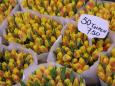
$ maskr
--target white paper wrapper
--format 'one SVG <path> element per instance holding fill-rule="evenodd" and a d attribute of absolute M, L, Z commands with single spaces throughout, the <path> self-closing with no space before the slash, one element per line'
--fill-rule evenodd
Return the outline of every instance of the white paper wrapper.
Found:
<path fill-rule="evenodd" d="M 33 11 L 30 12 L 29 10 L 30 14 L 31 12 L 31 14 L 39 16 L 40 18 L 44 17 L 47 18 L 52 19 L 60 23 L 60 25 L 61 23 L 63 27 L 65 25 L 64 21 L 56 17 L 51 17 L 47 15 L 42 15 L 37 13 Z M 1 35 L 5 36 L 6 35 L 6 31 L 8 24 L 7 20 L 5 23 L 4 21 L 4 23 L 1 30 L 0 29 Z M 44 53 L 37 55 L 38 60 L 43 61 L 43 62 L 46 61 L 47 57 L 48 53 Z M 24 47 L 20 45 L 22 44 L 12 42 L 8 44 L 12 44 L 13 47 L 13 44 L 17 45 L 21 47 Z M 23 12 L 27 12 L 29 11 L 21 11 L 23 14 Z M 2 41 L 4 42 L 5 41 L 2 37 Z M 16 13 L 15 11 L 12 15 Z M 30 49 L 33 53 L 34 51 Z M 45 56 L 46 58 L 44 58 Z M 18 11 L 17 10 L 17 12 L 18 12 Z M 62 29 L 63 29 L 63 28 L 62 27 Z M 37 54 L 37 53 L 36 52 L 36 54 Z"/>
<path fill-rule="evenodd" d="M 38 65 L 34 64 L 29 67 L 29 68 L 24 71 L 24 76 L 23 81 L 26 83 L 29 77 L 32 73 L 38 69 L 39 69 L 40 66 L 44 66 L 47 67 L 51 65 L 51 66 L 55 66 L 62 67 L 60 66 L 62 65 L 58 64 L 52 62 L 50 63 L 46 63 Z M 75 73 L 74 74 L 75 76 L 79 78 L 81 77 L 81 78 L 83 77 Z M 84 82 L 85 84 L 85 79 Z"/>
<path fill-rule="evenodd" d="M 5 45 L 0 44 L 0 52 L 3 52 L 3 50 L 9 50 L 9 51 L 13 49 L 18 50 L 21 52 L 24 52 L 32 55 L 34 62 L 33 64 L 30 64 L 30 66 L 34 64 L 38 65 L 36 64 L 38 64 L 36 58 L 35 54 L 33 54 L 33 52 L 29 50 L 23 48 L 17 45 L 18 46 L 13 45 L 7 46 L 3 46 Z M 12 85 L 15 86 L 21 86 L 20 83 L 16 83 L 18 84 Z M 22 76 L 22 80 L 24 77 L 25 76 Z M 25 70 L 28 68 L 24 69 Z"/>
<path fill-rule="evenodd" d="M 0 26 L 0 35 L 2 35 L 3 29 L 6 25 L 7 19 L 7 17 L 2 23 Z M 17 4 L 14 9 L 13 9 L 9 15 L 11 15 L 15 13 L 15 12 L 19 10 L 19 4 Z"/>
<path fill-rule="evenodd" d="M 51 17 L 52 17 L 57 20 L 60 20 L 61 23 L 66 24 L 67 22 L 68 21 L 72 19 L 66 18 L 65 18 L 57 16 L 52 16 L 45 14 L 40 14 L 39 12 L 31 10 L 32 9 L 24 8 L 22 5 L 22 1 L 24 0 L 19 0 L 20 6 L 22 11 L 27 11 L 37 14 L 46 16 Z"/>
<path fill-rule="evenodd" d="M 22 51 L 26 53 L 28 53 L 32 55 L 33 59 L 35 64 L 38 64 L 37 54 L 32 51 L 31 49 L 27 49 L 18 44 L 12 42 L 12 43 L 9 44 L 8 48 L 10 49 L 14 49 Z"/>
<path fill-rule="evenodd" d="M 53 16 L 51 17 L 56 17 L 56 18 L 61 20 L 64 21 L 65 24 L 69 22 L 67 21 L 73 21 L 73 16 L 69 18 L 65 18 L 61 16 Z M 22 2 L 24 0 L 19 0 L 20 6 L 22 11 L 27 11 L 27 10 L 31 12 L 32 11 L 38 14 L 41 14 L 37 11 L 34 11 L 25 7 L 23 7 Z M 80 9 L 84 8 L 84 6 L 83 6 L 79 9 L 78 10 L 77 12 L 79 12 Z M 51 16 L 52 15 L 44 14 L 43 15 Z M 87 3 L 88 3 L 88 2 L 87 1 Z"/>
<path fill-rule="evenodd" d="M 47 62 L 49 63 L 52 62 L 56 62 L 56 57 L 55 59 L 54 51 L 55 51 L 58 46 L 59 48 L 59 46 L 62 41 L 62 36 L 60 36 L 56 41 L 51 48 L 47 58 Z"/>
<path fill-rule="evenodd" d="M 84 79 L 85 77 L 86 83 L 90 85 L 91 84 L 98 84 L 99 83 L 97 75 L 96 76 L 97 71 L 97 67 L 99 63 L 99 61 L 96 61 L 89 69 L 85 71 L 81 74 Z"/>
<path fill-rule="evenodd" d="M 96 75 L 97 66 L 99 61 L 96 62 L 90 67 L 91 68 L 86 71 L 82 73 L 84 74 L 80 74 L 85 78 L 89 78 L 87 79 L 88 81 L 87 80 L 88 84 L 92 83 L 89 81 L 92 80 L 92 79 L 96 81 L 97 80 L 98 80 L 97 76 Z M 51 49 L 48 55 L 47 61 L 48 63 L 52 62 L 56 62 L 56 57 L 55 59 L 54 51 L 55 51 L 58 46 L 59 48 L 59 46 L 62 41 L 61 38 L 62 40 L 62 36 L 60 36 L 54 44 Z"/>
<path fill-rule="evenodd" d="M 115 48 L 115 47 L 114 43 L 109 49 L 107 52 L 100 53 L 108 56 L 110 56 L 110 53 L 113 48 Z M 101 86 L 108 86 L 105 82 L 100 79 L 99 79 Z"/>
<path fill-rule="evenodd" d="M 50 64 L 45 63 L 43 64 L 38 65 L 34 64 L 28 67 L 24 72 L 24 77 L 23 78 L 24 82 L 26 82 L 31 74 L 41 66 L 46 66 L 47 67 L 49 65 L 56 66 L 54 65 L 60 66 L 61 66 L 61 65 L 53 63 L 48 63 Z"/>
<path fill-rule="evenodd" d="M 41 63 L 46 63 L 47 61 L 46 62 L 48 54 L 49 53 L 44 53 L 39 55 L 38 56 L 38 64 L 40 60 Z"/>
<path fill-rule="evenodd" d="M 101 86 L 109 86 L 107 84 L 100 79 L 99 78 Z"/>
<path fill-rule="evenodd" d="M 96 82 L 94 82 L 96 85 L 97 81 L 99 84 L 98 78 L 96 74 L 97 68 L 97 64 L 98 66 L 99 61 L 97 61 L 90 67 L 91 68 L 81 74 L 87 81 L 87 84 L 91 84 L 94 83 L 90 81 L 92 80 Z M 52 62 L 56 62 L 56 58 L 54 52 L 55 51 L 58 46 L 59 48 L 59 46 L 62 41 L 62 36 L 60 36 L 56 41 L 51 48 L 49 53 L 48 56 L 47 61 L 48 63 Z M 65 25 L 62 31 L 62 35 L 64 35 L 64 32 L 67 28 L 66 29 L 67 25 Z M 73 21 L 68 22 L 71 23 L 75 25 L 77 28 L 77 23 Z M 112 46 L 108 49 L 107 53 L 108 52 L 112 49 L 110 48 L 113 47 L 113 44 L 110 45 Z M 92 42 L 90 38 L 89 40 L 89 44 L 92 45 Z M 110 37 L 109 34 L 108 37 Z"/>
<path fill-rule="evenodd" d="M 112 41 L 114 44 L 115 46 L 115 31 L 111 31 L 110 29 L 110 34 L 109 34 L 112 40 Z"/>

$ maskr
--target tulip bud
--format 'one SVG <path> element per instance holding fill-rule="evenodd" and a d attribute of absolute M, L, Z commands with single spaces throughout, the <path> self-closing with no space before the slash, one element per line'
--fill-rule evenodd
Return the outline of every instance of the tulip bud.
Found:
<path fill-rule="evenodd" d="M 114 58 L 115 56 L 115 49 L 114 47 L 111 51 L 111 54 Z"/>
<path fill-rule="evenodd" d="M 62 82 L 58 82 L 56 86 L 64 86 Z"/>
<path fill-rule="evenodd" d="M 101 80 L 105 81 L 106 78 L 105 73 L 101 72 L 98 72 L 98 76 L 99 76 Z"/>
<path fill-rule="evenodd" d="M 65 54 L 63 57 L 63 60 L 64 62 L 72 60 L 71 59 L 71 57 L 69 55 Z"/>
<path fill-rule="evenodd" d="M 98 67 L 98 72 L 100 72 L 104 73 L 105 72 L 101 64 L 99 64 Z"/>
<path fill-rule="evenodd" d="M 82 66 L 85 65 L 85 62 L 83 58 L 81 56 L 79 59 L 79 62 Z"/>
<path fill-rule="evenodd" d="M 13 81 L 18 82 L 19 82 L 19 77 L 17 75 L 13 74 L 12 73 L 12 77 Z"/>
<path fill-rule="evenodd" d="M 61 60 L 63 57 L 62 51 L 61 53 L 60 51 L 57 55 L 57 60 Z"/>
<path fill-rule="evenodd" d="M 74 52 L 74 56 L 75 58 L 79 58 L 81 55 L 80 56 L 80 51 L 79 50 L 75 50 Z"/>
<path fill-rule="evenodd" d="M 112 78 L 113 77 L 109 76 L 107 78 L 106 76 L 106 81 L 108 84 L 112 84 Z"/>
<path fill-rule="evenodd" d="M 19 70 L 16 68 L 13 69 L 13 74 L 19 74 Z"/>
<path fill-rule="evenodd" d="M 53 44 L 56 40 L 57 39 L 53 36 L 51 36 L 51 41 Z"/>
<path fill-rule="evenodd" d="M 77 3 L 76 8 L 79 9 L 83 4 L 83 2 L 79 0 Z"/>
<path fill-rule="evenodd" d="M 115 86 L 115 79 L 113 79 L 112 86 Z"/>
<path fill-rule="evenodd" d="M 79 86 L 79 82 L 78 78 L 75 78 L 73 84 L 73 86 Z"/>

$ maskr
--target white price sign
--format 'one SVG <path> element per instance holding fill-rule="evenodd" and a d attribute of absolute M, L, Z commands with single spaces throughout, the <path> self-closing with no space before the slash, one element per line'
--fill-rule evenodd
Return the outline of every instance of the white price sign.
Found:
<path fill-rule="evenodd" d="M 84 14 L 82 15 L 81 15 L 79 20 L 78 23 L 78 27 L 79 31 L 83 32 L 84 34 L 88 35 L 89 38 L 105 38 L 108 32 L 109 25 L 108 21 L 105 20 L 99 17 L 91 15 Z"/>

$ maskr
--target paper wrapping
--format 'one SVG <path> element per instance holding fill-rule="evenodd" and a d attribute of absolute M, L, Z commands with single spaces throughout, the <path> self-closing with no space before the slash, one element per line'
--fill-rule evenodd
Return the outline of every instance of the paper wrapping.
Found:
<path fill-rule="evenodd" d="M 97 68 L 98 63 L 99 65 L 99 60 L 95 62 L 88 70 L 83 72 L 81 75 L 86 79 L 86 83 L 89 84 L 96 83 L 94 84 L 98 83 L 99 83 L 99 82 L 98 78 L 96 74 Z M 48 55 L 47 61 L 48 63 L 52 62 L 56 62 L 56 57 L 54 53 L 54 51 L 55 51 L 58 46 L 59 48 L 59 46 L 62 41 L 62 36 L 60 36 L 53 45 L 50 50 L 50 51 Z M 106 52 L 109 52 L 114 45 L 112 39 L 110 35 L 106 36 L 109 38 L 110 38 L 112 43 L 111 46 Z M 64 31 L 66 30 L 67 25 L 65 25 L 63 29 L 61 34 L 64 35 Z M 77 28 L 77 23 L 73 21 L 69 21 L 69 23 L 71 23 L 75 25 Z M 89 40 L 89 45 L 92 45 L 92 43 L 91 39 L 87 39 Z M 96 82 L 91 82 L 91 80 L 95 81 Z M 110 34 L 110 33 L 109 32 L 109 34 Z"/>
<path fill-rule="evenodd" d="M 0 52 L 3 52 L 3 50 L 9 50 L 9 51 L 13 49 L 18 50 L 21 52 L 27 53 L 31 55 L 32 55 L 34 63 L 30 64 L 30 66 L 34 64 L 38 65 L 36 64 L 38 64 L 36 59 L 37 59 L 36 55 L 32 53 L 34 52 L 30 51 L 32 50 L 28 50 L 23 48 L 19 46 L 12 45 L 8 46 L 3 46 L 5 45 L 0 44 Z M 20 83 L 16 83 L 18 84 L 16 84 L 12 86 L 21 86 Z M 24 75 L 23 73 L 22 79 L 23 81 Z M 27 68 L 23 70 L 29 69 Z"/>
<path fill-rule="evenodd" d="M 71 18 L 67 18 L 60 16 L 53 16 L 51 17 L 56 17 L 57 19 L 61 19 L 62 20 L 66 23 L 68 23 L 68 21 L 72 21 L 74 16 L 70 17 Z M 27 11 L 25 10 L 32 11 L 32 9 L 28 9 L 28 8 L 22 6 L 22 1 L 24 0 L 19 0 L 20 6 L 22 11 Z M 83 6 L 77 10 L 77 14 L 78 13 L 80 9 L 84 8 L 84 6 Z M 33 11 L 36 13 L 41 14 L 37 11 Z M 52 15 L 44 14 L 42 15 L 46 15 L 50 16 Z M 86 5 L 88 2 L 88 0 L 87 0 Z M 99 0 L 99 1 L 100 1 L 101 0 Z"/>
<path fill-rule="evenodd" d="M 52 19 L 60 23 L 60 25 L 61 23 L 63 27 L 65 24 L 64 20 L 62 20 L 56 17 L 51 17 L 47 15 L 42 15 L 37 13 L 33 11 L 29 12 L 31 11 L 21 11 L 23 13 L 24 12 L 28 12 L 34 15 L 36 15 L 41 18 L 43 17 L 47 18 Z M 2 38 L 1 36 L 0 40 L 2 40 L 0 43 L 3 42 L 1 43 L 5 42 L 3 35 L 4 36 L 7 34 L 6 31 L 8 24 L 7 19 L 3 24 L 1 29 L 0 30 L 0 35 L 2 35 Z M 42 53 L 38 55 L 37 56 L 38 60 L 45 62 L 44 61 L 46 62 L 47 57 L 47 56 L 49 52 L 45 53 Z M 18 43 L 12 42 L 8 43 L 12 45 L 13 44 L 20 46 L 21 47 L 27 48 L 22 45 Z M 20 11 L 16 11 L 15 13 L 14 11 L 11 15 L 11 16 L 17 12 L 20 12 Z M 34 51 L 30 49 L 33 53 Z M 42 58 L 45 57 L 46 57 L 46 58 Z M 36 52 L 36 54 L 37 54 L 37 53 Z"/>
<path fill-rule="evenodd" d="M 114 43 L 109 49 L 107 52 L 103 52 L 102 54 L 109 56 L 110 56 L 110 53 L 113 48 L 115 48 L 115 47 Z M 101 86 L 108 86 L 108 84 L 103 81 L 100 79 L 99 79 Z"/>
<path fill-rule="evenodd" d="M 53 66 L 62 67 L 62 65 L 54 63 L 55 62 L 50 62 L 52 63 L 46 63 L 38 65 L 34 64 L 32 65 L 24 71 L 24 76 L 23 81 L 26 83 L 29 77 L 32 73 L 38 69 L 39 69 L 40 66 L 46 66 L 44 67 Z M 81 77 L 81 78 L 83 77 L 77 74 L 75 72 L 74 75 L 75 76 L 79 78 Z M 84 82 L 85 84 L 85 79 Z"/>
<path fill-rule="evenodd" d="M 1 23 L 0 28 L 0 37 L 2 35 L 3 29 L 6 25 L 7 19 L 8 18 L 4 19 L 5 20 Z M 19 4 L 17 4 L 14 9 L 13 9 L 9 15 L 9 16 L 14 14 L 15 12 L 19 10 Z"/>

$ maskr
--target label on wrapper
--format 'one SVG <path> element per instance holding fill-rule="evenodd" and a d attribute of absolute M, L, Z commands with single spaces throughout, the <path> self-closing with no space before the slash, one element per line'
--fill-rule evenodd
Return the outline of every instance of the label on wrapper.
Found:
<path fill-rule="evenodd" d="M 78 23 L 78 30 L 85 34 L 90 38 L 92 39 L 93 38 L 105 38 L 108 33 L 109 29 L 108 31 L 109 25 L 108 21 L 105 20 L 99 17 L 91 15 L 84 14 L 82 15 L 81 15 L 79 20 Z"/>

